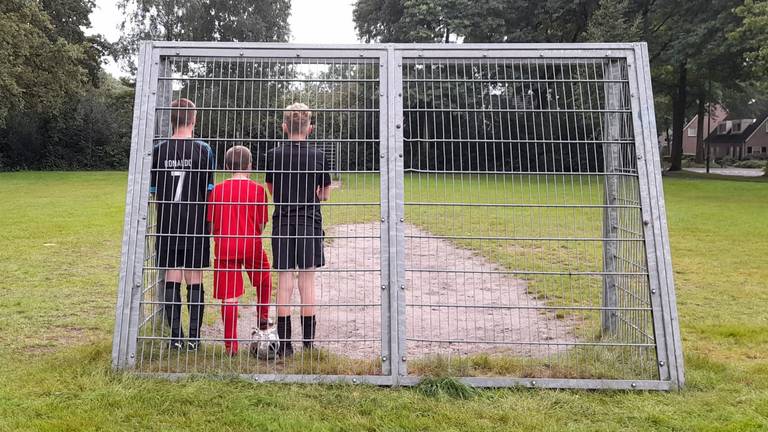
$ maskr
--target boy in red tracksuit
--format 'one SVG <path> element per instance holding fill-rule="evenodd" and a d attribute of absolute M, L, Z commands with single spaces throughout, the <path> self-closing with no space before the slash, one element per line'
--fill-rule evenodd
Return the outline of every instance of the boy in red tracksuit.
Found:
<path fill-rule="evenodd" d="M 222 300 L 221 314 L 224 325 L 225 348 L 228 354 L 235 355 L 238 351 L 237 333 L 238 299 L 244 293 L 242 271 L 246 272 L 257 293 L 258 301 L 259 327 L 262 331 L 269 327 L 269 308 L 271 289 L 270 263 L 262 246 L 261 234 L 268 219 L 267 197 L 263 187 L 250 179 L 251 161 L 252 156 L 247 147 L 236 146 L 226 151 L 224 163 L 225 169 L 233 172 L 232 177 L 216 185 L 209 196 L 207 219 L 212 225 L 212 234 L 215 242 L 214 283 L 214 298 Z"/>

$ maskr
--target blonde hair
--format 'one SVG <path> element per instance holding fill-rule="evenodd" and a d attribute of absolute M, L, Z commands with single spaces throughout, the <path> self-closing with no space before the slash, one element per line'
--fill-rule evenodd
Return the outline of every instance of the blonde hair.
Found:
<path fill-rule="evenodd" d="M 285 108 L 283 115 L 283 122 L 287 127 L 289 134 L 302 134 L 306 133 L 311 121 L 312 112 L 310 111 L 308 106 L 302 103 L 293 103 Z"/>

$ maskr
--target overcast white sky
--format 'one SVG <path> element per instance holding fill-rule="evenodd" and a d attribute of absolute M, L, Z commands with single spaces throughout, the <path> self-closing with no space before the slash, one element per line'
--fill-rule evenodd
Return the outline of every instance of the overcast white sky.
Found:
<path fill-rule="evenodd" d="M 290 43 L 358 43 L 352 18 L 353 0 L 292 0 L 291 16 L 289 20 L 291 35 Z M 92 26 L 88 34 L 99 33 L 103 35 L 111 42 L 116 41 L 120 35 L 119 28 L 122 18 L 114 0 L 96 0 L 96 5 L 90 18 Z M 123 75 L 112 61 L 105 65 L 105 69 L 113 75 Z"/>

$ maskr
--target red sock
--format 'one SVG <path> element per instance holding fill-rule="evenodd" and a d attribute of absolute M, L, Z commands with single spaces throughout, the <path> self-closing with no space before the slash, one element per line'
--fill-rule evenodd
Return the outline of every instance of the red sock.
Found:
<path fill-rule="evenodd" d="M 238 312 L 238 304 L 226 303 L 222 303 L 221 308 L 221 314 L 224 325 L 225 348 L 228 353 L 235 354 L 238 352 L 237 332 Z"/>
<path fill-rule="evenodd" d="M 269 319 L 269 311 L 271 296 L 272 283 L 271 276 L 269 271 L 262 271 L 259 278 L 258 295 L 258 301 L 261 305 L 259 308 L 259 314 L 260 320 L 265 321 Z"/>

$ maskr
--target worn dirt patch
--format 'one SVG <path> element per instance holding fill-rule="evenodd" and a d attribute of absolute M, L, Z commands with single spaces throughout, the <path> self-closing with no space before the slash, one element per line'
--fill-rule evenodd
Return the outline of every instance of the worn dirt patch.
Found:
<path fill-rule="evenodd" d="M 499 354 L 504 353 L 538 357 L 556 353 L 568 348 L 565 344 L 575 342 L 574 329 L 577 323 L 575 319 L 542 309 L 546 304 L 529 293 L 526 281 L 505 274 L 502 268 L 470 250 L 461 248 L 446 240 L 432 238 L 431 234 L 412 225 L 406 225 L 406 260 L 405 308 L 407 323 L 407 355 L 412 358 L 431 354 L 458 355 L 477 353 Z M 381 293 L 389 294 L 381 289 L 379 223 L 336 225 L 328 230 L 325 250 L 327 266 L 317 273 L 318 307 L 317 339 L 320 346 L 335 353 L 355 358 L 369 358 L 381 355 Z M 239 325 L 240 337 L 248 337 L 257 326 L 253 309 L 242 307 Z M 204 337 L 220 338 L 223 332 L 220 319 L 204 330 Z M 294 309 L 293 339 L 301 339 L 297 308 Z M 253 289 L 244 296 L 253 302 Z M 296 288 L 293 303 L 301 302 Z"/>

